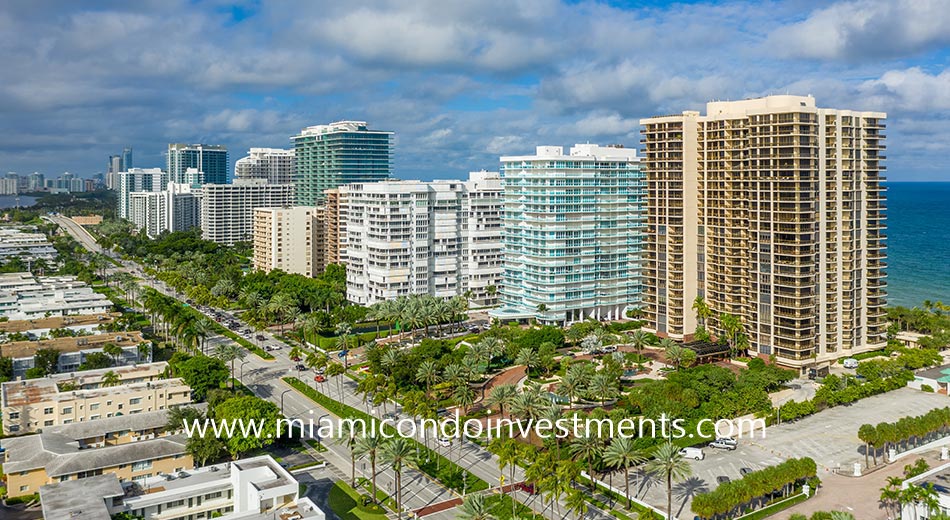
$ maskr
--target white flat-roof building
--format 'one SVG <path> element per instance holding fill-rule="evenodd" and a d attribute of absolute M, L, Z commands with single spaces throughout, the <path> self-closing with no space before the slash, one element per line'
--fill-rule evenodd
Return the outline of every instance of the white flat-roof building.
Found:
<path fill-rule="evenodd" d="M 253 239 L 254 208 L 269 208 L 291 206 L 294 200 L 294 184 L 270 184 L 264 179 L 236 179 L 233 184 L 207 184 L 202 186 L 201 223 L 204 239 L 223 244 L 231 245 L 237 242 L 247 242 Z"/>
<path fill-rule="evenodd" d="M 121 512 L 126 512 L 146 520 L 191 520 L 205 518 L 220 518 L 224 520 L 260 520 L 277 518 L 287 520 L 325 520 L 325 513 L 309 499 L 299 495 L 298 481 L 272 458 L 266 455 L 167 475 L 161 475 L 134 482 L 123 482 L 113 474 L 43 486 L 40 491 L 44 517 L 48 520 L 99 520 Z M 98 516 L 82 516 L 92 511 L 98 512 Z M 78 493 L 84 498 L 69 498 Z"/>
<path fill-rule="evenodd" d="M 104 295 L 96 292 L 87 284 L 72 276 L 37 277 L 29 273 L 2 273 L 0 277 L 0 317 L 6 317 L 12 320 L 24 320 L 54 316 L 89 314 L 107 314 L 112 306 L 112 302 Z"/>
<path fill-rule="evenodd" d="M 130 195 L 130 212 L 129 219 L 137 228 L 146 232 L 147 236 L 154 238 L 165 232 L 185 231 L 200 225 L 200 194 L 192 189 L 192 184 L 168 183 L 166 190 L 155 192 L 135 192 Z"/>
<path fill-rule="evenodd" d="M 295 164 L 295 153 L 294 149 L 258 148 L 250 148 L 247 156 L 237 160 L 235 164 L 235 179 L 264 179 L 271 183 L 278 184 L 286 184 L 293 183 L 293 179 Z"/>
<path fill-rule="evenodd" d="M 17 228 L 0 228 L 0 264 L 14 257 L 18 257 L 24 261 L 37 260 L 54 261 L 59 254 L 43 233 L 29 233 Z"/>
<path fill-rule="evenodd" d="M 496 174 L 478 172 L 468 181 L 391 181 L 341 186 L 340 227 L 346 229 L 345 252 L 340 253 L 347 271 L 347 299 L 365 305 L 413 294 L 425 294 L 445 298 L 463 294 L 471 288 L 470 280 L 474 279 L 483 299 L 485 287 L 499 283 L 501 230 L 498 203 L 500 180 Z"/>

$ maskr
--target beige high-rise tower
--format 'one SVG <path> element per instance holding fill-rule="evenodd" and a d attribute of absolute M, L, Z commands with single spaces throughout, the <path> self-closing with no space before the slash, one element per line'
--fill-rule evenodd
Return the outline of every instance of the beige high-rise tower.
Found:
<path fill-rule="evenodd" d="M 815 98 L 783 95 L 733 102 L 708 102 L 706 116 L 689 110 L 681 115 L 653 117 L 641 120 L 648 191 L 644 310 L 648 324 L 662 336 L 690 339 L 700 322 L 692 305 L 700 295 L 713 314 L 706 326 L 714 334 L 722 334 L 718 317 L 725 312 L 740 318 L 752 354 L 774 355 L 781 364 L 797 367 L 820 367 L 840 357 L 881 348 L 885 345 L 885 202 L 883 182 L 884 113 L 816 108 Z"/>

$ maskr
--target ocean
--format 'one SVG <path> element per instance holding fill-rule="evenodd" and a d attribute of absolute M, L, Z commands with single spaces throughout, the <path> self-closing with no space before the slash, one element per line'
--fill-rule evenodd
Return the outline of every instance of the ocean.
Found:
<path fill-rule="evenodd" d="M 889 305 L 918 306 L 925 300 L 950 302 L 950 183 L 902 183 L 888 182 L 887 187 L 887 288 Z"/>

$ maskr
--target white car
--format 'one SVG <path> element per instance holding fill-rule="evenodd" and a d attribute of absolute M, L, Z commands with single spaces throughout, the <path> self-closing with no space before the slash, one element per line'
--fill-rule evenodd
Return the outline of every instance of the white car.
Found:
<path fill-rule="evenodd" d="M 281 347 L 276 345 L 267 345 L 266 347 L 265 345 L 265 350 L 270 351 L 277 351 L 281 349 Z"/>
<path fill-rule="evenodd" d="M 686 458 L 697 460 L 703 460 L 705 457 L 705 452 L 700 448 L 691 447 L 687 447 L 680 450 L 680 455 Z"/>
<path fill-rule="evenodd" d="M 452 442 L 451 438 L 445 437 L 440 437 L 436 440 L 438 444 L 443 447 L 447 447 L 451 446 Z"/>
<path fill-rule="evenodd" d="M 858 366 L 858 360 L 854 358 L 848 358 L 843 361 L 843 366 L 848 369 L 856 369 Z"/>

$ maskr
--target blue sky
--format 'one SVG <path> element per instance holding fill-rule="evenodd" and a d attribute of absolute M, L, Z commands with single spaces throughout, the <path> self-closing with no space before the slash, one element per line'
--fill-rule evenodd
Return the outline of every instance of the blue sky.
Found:
<path fill-rule="evenodd" d="M 344 119 L 367 120 L 372 128 L 396 131 L 395 174 L 401 178 L 457 178 L 472 170 L 497 168 L 499 155 L 530 152 L 539 144 L 569 145 L 576 142 L 639 144 L 639 118 L 702 108 L 707 100 L 744 98 L 772 93 L 813 94 L 820 106 L 888 112 L 888 179 L 893 180 L 950 180 L 950 17 L 945 0 L 716 2 L 500 0 L 461 2 L 442 0 L 243 2 L 185 0 L 101 1 L 9 0 L 0 10 L 0 171 L 92 174 L 105 170 L 107 156 L 133 144 L 137 166 L 164 166 L 162 153 L 169 141 L 226 143 L 234 161 L 253 146 L 289 147 L 289 137 L 306 126 Z"/>

